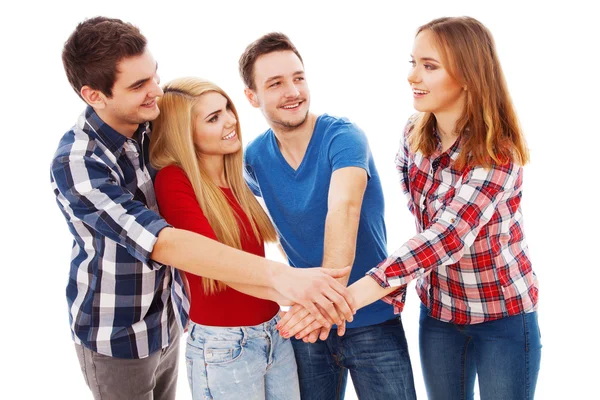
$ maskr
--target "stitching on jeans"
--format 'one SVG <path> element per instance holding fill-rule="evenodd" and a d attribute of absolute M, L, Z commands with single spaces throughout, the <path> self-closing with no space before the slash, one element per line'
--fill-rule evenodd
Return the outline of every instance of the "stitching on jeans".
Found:
<path fill-rule="evenodd" d="M 467 341 L 465 343 L 461 360 L 462 367 L 461 382 L 462 400 L 466 399 L 466 378 L 465 380 L 466 374 L 466 363 L 467 351 L 470 340 L 471 342 L 471 337 L 467 337 Z"/>
<path fill-rule="evenodd" d="M 529 337 L 529 329 L 526 318 L 526 314 L 521 314 L 522 316 L 524 330 L 525 344 L 525 383 L 526 399 L 530 399 L 529 387 L 530 389 L 529 359 L 529 352 L 530 348 Z"/>
<path fill-rule="evenodd" d="M 338 400 L 342 398 L 341 395 L 341 388 L 343 380 L 344 372 L 345 372 L 345 368 L 340 366 L 340 372 L 338 380 L 338 384 L 336 390 L 336 400 Z"/>

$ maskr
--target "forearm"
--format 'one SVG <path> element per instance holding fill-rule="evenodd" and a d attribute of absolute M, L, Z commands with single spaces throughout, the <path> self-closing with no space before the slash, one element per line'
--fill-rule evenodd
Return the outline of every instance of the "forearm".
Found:
<path fill-rule="evenodd" d="M 165 228 L 160 231 L 151 255 L 152 259 L 161 263 L 171 265 L 181 270 L 201 276 L 226 282 L 242 283 L 273 288 L 282 269 L 289 267 L 284 264 L 253 255 L 230 247 L 198 234 L 189 231 L 172 228 Z"/>
<path fill-rule="evenodd" d="M 365 276 L 348 287 L 349 292 L 353 297 L 356 303 L 357 310 L 366 306 L 384 297 L 398 289 L 397 287 L 382 288 L 374 279 L 369 276 Z"/>
<path fill-rule="evenodd" d="M 329 211 L 326 218 L 324 245 L 324 252 L 322 266 L 328 268 L 342 268 L 346 266 L 352 266 L 354 261 L 359 220 L 360 216 L 360 207 L 345 204 Z M 346 284 L 349 277 L 343 278 Z"/>
<path fill-rule="evenodd" d="M 290 301 L 273 289 L 265 286 L 249 285 L 250 284 L 236 283 L 226 282 L 227 285 L 236 290 L 251 296 L 276 302 L 281 305 L 291 305 Z"/>

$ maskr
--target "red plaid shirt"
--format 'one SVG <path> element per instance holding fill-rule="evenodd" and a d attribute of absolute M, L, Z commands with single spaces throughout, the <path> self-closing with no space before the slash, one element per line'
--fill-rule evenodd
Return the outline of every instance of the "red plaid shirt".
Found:
<path fill-rule="evenodd" d="M 408 196 L 408 206 L 415 218 L 418 234 L 368 273 L 384 288 L 404 285 L 417 278 L 416 291 L 433 318 L 458 324 L 474 324 L 536 310 L 538 289 L 536 276 L 532 269 L 523 229 L 523 219 L 520 207 L 523 168 L 512 163 L 485 169 L 480 166 L 459 171 L 453 168 L 452 163 L 460 153 L 460 140 L 445 152 L 441 153 L 441 142 L 432 157 L 424 157 L 422 153 L 412 153 L 406 139 L 412 127 L 410 121 L 405 131 L 404 140 L 395 159 L 403 190 Z M 400 312 L 404 304 L 404 290 L 399 290 L 382 299 L 394 306 L 396 312 Z"/>

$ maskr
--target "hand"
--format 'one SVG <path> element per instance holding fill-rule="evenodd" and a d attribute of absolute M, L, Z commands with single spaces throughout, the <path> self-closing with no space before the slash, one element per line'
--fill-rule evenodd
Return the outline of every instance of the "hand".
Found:
<path fill-rule="evenodd" d="M 340 269 L 314 268 L 287 268 L 279 270 L 274 278 L 275 282 L 273 286 L 277 291 L 290 300 L 302 306 L 323 326 L 334 324 L 340 324 L 345 320 L 351 321 L 355 312 L 354 300 L 345 287 L 335 280 L 350 273 L 350 266 Z M 316 306 L 321 306 L 322 312 Z"/>
<path fill-rule="evenodd" d="M 282 337 L 287 338 L 294 336 L 298 339 L 303 337 L 295 334 L 306 329 L 310 326 L 309 332 L 322 327 L 323 325 L 317 321 L 315 317 L 306 310 L 305 308 L 298 304 L 296 304 L 287 312 L 280 312 L 281 320 L 278 322 L 277 327 Z M 317 307 L 321 313 L 322 311 L 319 306 Z M 327 326 L 331 326 L 329 323 Z"/>
<path fill-rule="evenodd" d="M 323 341 L 326 340 L 329 335 L 331 328 L 322 327 L 315 330 L 311 332 L 301 339 L 306 343 L 315 343 L 317 339 L 319 339 Z"/>

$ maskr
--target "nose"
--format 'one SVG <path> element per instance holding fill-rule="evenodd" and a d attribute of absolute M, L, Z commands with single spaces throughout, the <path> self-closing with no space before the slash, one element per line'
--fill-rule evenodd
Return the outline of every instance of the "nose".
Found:
<path fill-rule="evenodd" d="M 227 122 L 228 128 L 234 127 L 237 122 L 237 120 L 233 111 L 229 110 L 228 114 L 228 118 L 229 117 Z"/>
<path fill-rule="evenodd" d="M 407 79 L 410 85 L 411 84 L 420 82 L 420 77 L 417 71 L 417 68 L 415 67 L 411 67 L 408 74 Z"/>
<path fill-rule="evenodd" d="M 160 83 L 160 79 L 157 74 L 152 80 L 152 87 L 150 92 L 153 97 L 159 97 L 163 95 L 164 93 L 162 89 L 159 84 Z"/>
<path fill-rule="evenodd" d="M 296 86 L 293 81 L 292 82 L 288 82 L 285 87 L 285 94 L 284 92 L 285 97 L 290 98 L 294 98 L 298 96 L 300 92 Z"/>

